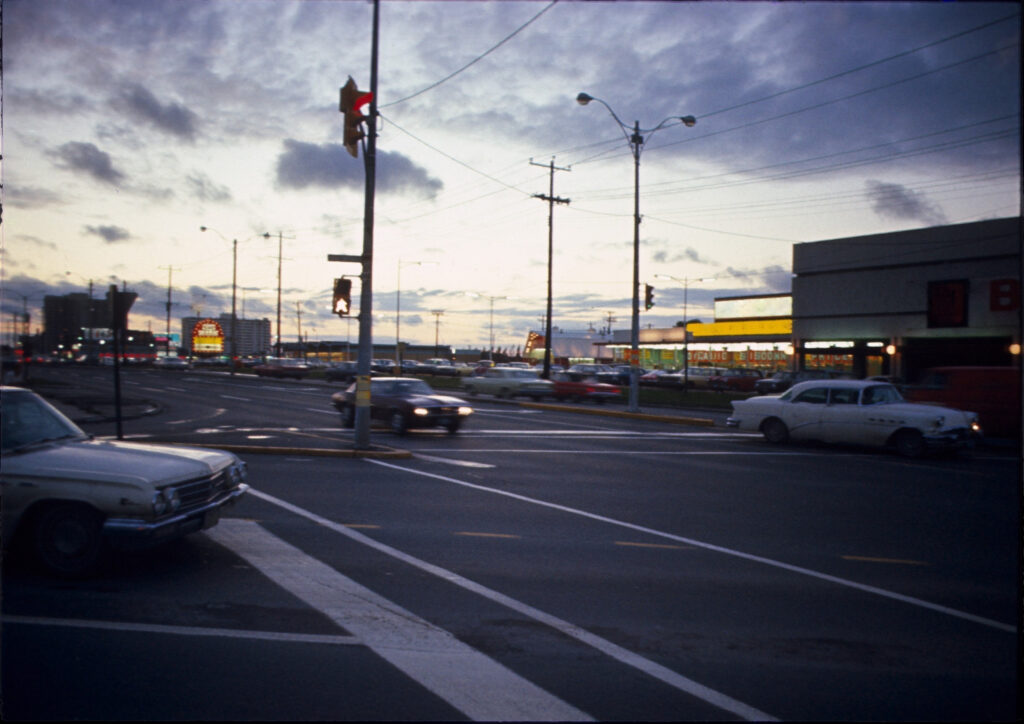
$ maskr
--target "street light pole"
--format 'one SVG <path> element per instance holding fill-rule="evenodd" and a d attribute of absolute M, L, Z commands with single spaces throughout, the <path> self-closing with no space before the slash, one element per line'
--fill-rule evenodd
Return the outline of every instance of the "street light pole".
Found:
<path fill-rule="evenodd" d="M 688 286 L 690 279 L 685 277 L 681 279 L 669 275 L 661 274 L 655 274 L 655 278 L 661 278 L 683 283 L 684 293 L 683 322 L 684 338 L 684 369 L 683 392 L 685 396 L 688 386 L 688 373 L 689 363 L 688 344 L 689 340 L 688 329 L 688 313 L 687 309 L 688 299 Z M 707 277 L 692 280 L 698 282 L 707 282 L 714 281 L 714 278 Z"/>
<path fill-rule="evenodd" d="M 402 356 L 400 349 L 400 274 L 402 266 L 421 266 L 427 264 L 435 264 L 438 262 L 428 261 L 412 261 L 404 262 L 399 259 L 397 267 L 396 292 L 396 319 L 395 350 L 396 362 L 401 370 Z"/>
<path fill-rule="evenodd" d="M 629 412 L 639 412 L 639 283 L 639 245 L 640 241 L 639 180 L 640 155 L 645 141 L 638 121 L 634 123 L 631 136 L 627 131 L 628 127 L 619 118 L 608 104 L 602 100 L 581 92 L 576 99 L 580 105 L 586 105 L 595 100 L 605 106 L 624 133 L 634 158 L 634 240 L 632 292 L 631 345 L 630 363 L 631 367 L 629 405 Z M 650 136 L 671 121 L 677 120 L 688 127 L 696 125 L 696 118 L 692 116 L 674 116 L 665 119 L 654 128 L 644 131 Z"/>

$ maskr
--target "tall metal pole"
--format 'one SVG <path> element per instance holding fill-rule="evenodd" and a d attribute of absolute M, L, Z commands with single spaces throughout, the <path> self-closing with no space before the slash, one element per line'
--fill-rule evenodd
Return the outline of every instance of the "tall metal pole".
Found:
<path fill-rule="evenodd" d="M 281 305 L 282 283 L 282 232 L 279 231 L 279 242 L 278 265 L 277 279 L 278 283 L 277 288 L 277 315 L 276 319 L 277 325 L 277 336 L 275 357 L 281 358 Z"/>
<path fill-rule="evenodd" d="M 635 189 L 634 198 L 634 242 L 632 295 L 630 381 L 629 412 L 639 412 L 639 282 L 640 219 L 639 202 L 639 187 L 640 155 L 643 139 L 639 131 L 639 122 L 635 120 L 634 133 L 630 140 L 634 157 L 634 185 Z"/>
<path fill-rule="evenodd" d="M 234 376 L 236 372 L 235 368 L 237 361 L 237 320 L 236 309 L 237 287 L 237 246 L 238 242 L 235 238 L 233 241 L 233 269 L 232 292 L 231 334 L 231 348 L 230 375 Z"/>
<path fill-rule="evenodd" d="M 375 184 L 376 139 L 378 80 L 379 0 L 374 0 L 371 55 L 370 108 L 364 154 L 366 174 L 365 185 L 364 229 L 362 260 L 361 295 L 359 318 L 359 344 L 357 366 L 357 379 L 354 444 L 357 449 L 366 449 L 370 447 L 370 383 L 372 352 L 372 272 Z"/>

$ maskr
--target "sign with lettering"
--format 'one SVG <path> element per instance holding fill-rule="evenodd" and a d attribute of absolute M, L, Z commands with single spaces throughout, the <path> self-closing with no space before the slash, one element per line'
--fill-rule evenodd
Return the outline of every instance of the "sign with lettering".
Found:
<path fill-rule="evenodd" d="M 224 333 L 219 323 L 212 319 L 203 319 L 198 321 L 193 328 L 192 335 L 192 349 L 194 353 L 205 354 L 222 354 L 224 350 Z"/>

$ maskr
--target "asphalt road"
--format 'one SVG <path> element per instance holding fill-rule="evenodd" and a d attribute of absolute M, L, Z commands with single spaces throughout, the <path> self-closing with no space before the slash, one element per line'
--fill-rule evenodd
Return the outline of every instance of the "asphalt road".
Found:
<path fill-rule="evenodd" d="M 124 421 L 128 440 L 279 447 L 279 454 L 245 453 L 253 491 L 212 530 L 150 553 L 116 557 L 97 578 L 82 583 L 51 580 L 17 559 L 4 561 L 2 695 L 6 719 L 573 720 L 1018 720 L 1020 475 L 1017 451 L 989 448 L 971 458 L 902 459 L 882 452 L 812 446 L 770 447 L 759 438 L 710 426 L 522 407 L 479 398 L 473 418 L 457 436 L 425 431 L 400 438 L 374 429 L 379 455 L 351 459 L 318 454 L 352 448 L 322 385 L 136 370 L 125 375 L 127 397 L 158 402 L 157 412 Z M 75 369 L 61 380 L 76 391 L 103 382 Z M 88 431 L 111 435 L 111 422 L 83 424 Z"/>

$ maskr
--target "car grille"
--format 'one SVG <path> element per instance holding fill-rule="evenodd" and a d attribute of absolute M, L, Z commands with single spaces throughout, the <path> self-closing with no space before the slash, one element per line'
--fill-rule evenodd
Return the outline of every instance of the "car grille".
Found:
<path fill-rule="evenodd" d="M 231 487 L 225 470 L 216 474 L 172 486 L 177 492 L 181 502 L 179 512 L 199 507 L 215 499 Z"/>
<path fill-rule="evenodd" d="M 458 406 L 452 405 L 444 405 L 436 408 L 435 414 L 441 416 L 446 416 L 457 415 L 459 410 Z"/>

